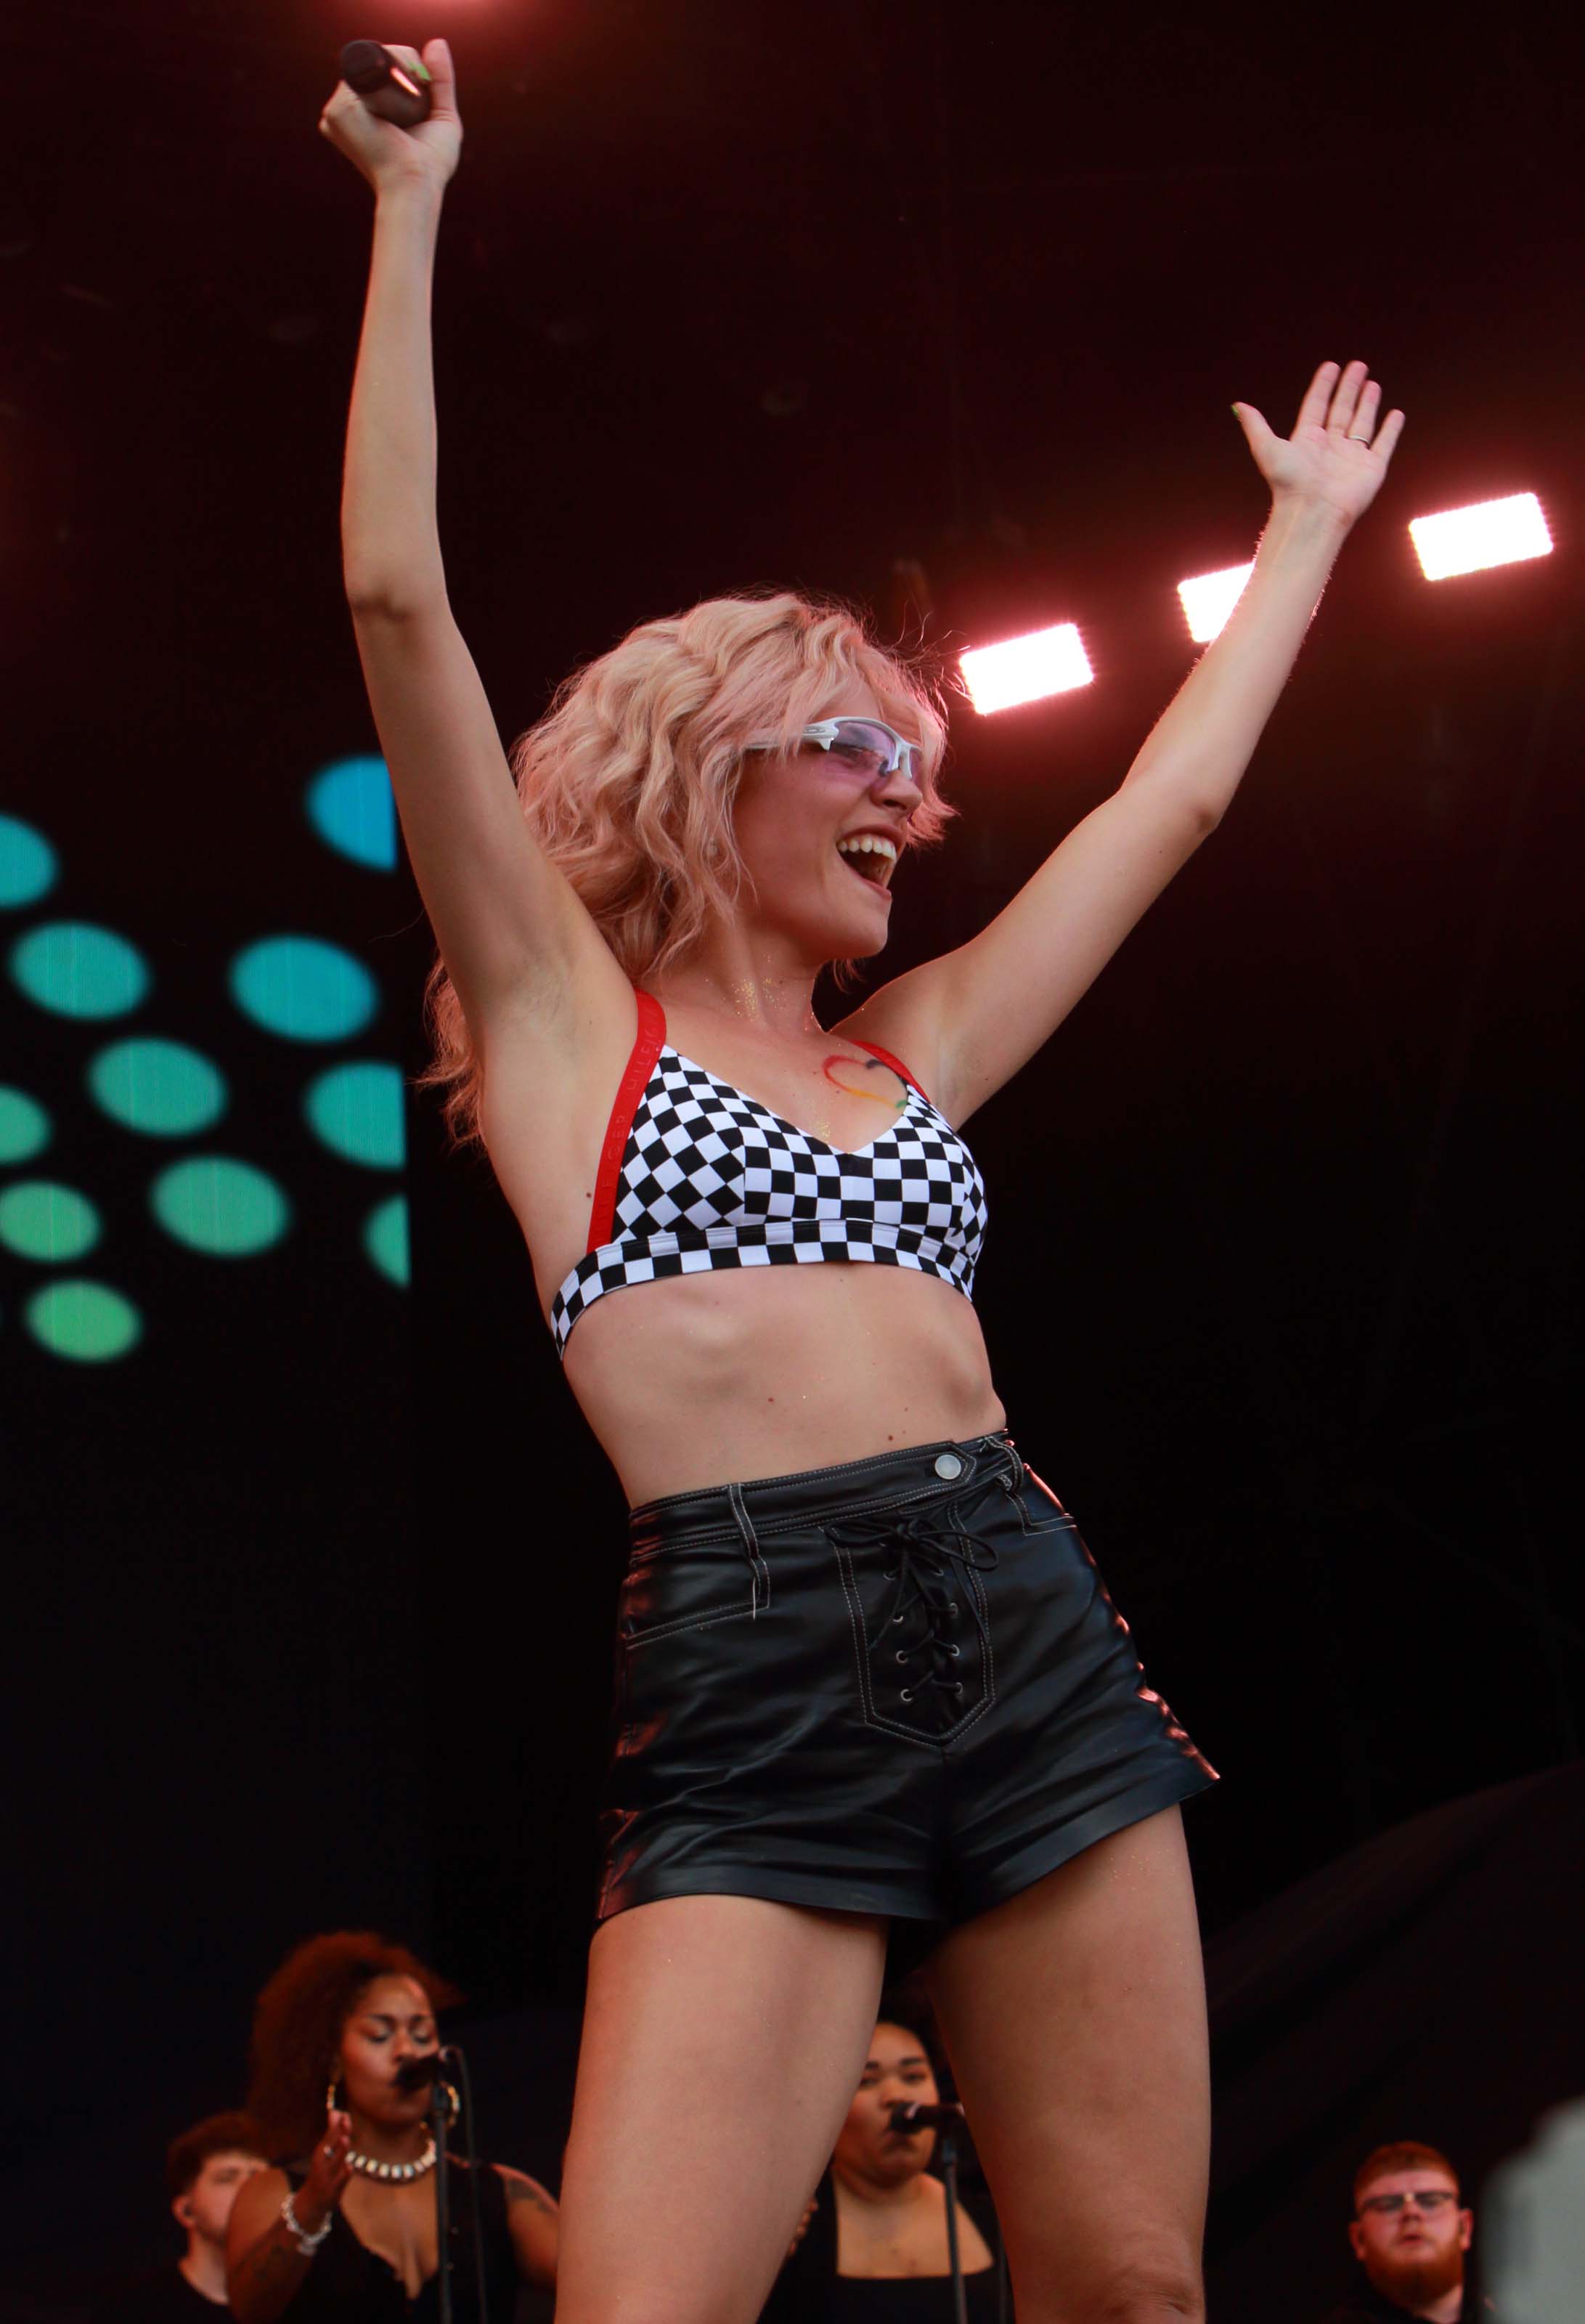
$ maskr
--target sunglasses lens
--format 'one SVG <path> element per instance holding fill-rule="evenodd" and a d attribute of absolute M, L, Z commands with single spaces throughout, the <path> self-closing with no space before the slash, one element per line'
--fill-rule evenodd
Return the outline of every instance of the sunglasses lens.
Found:
<path fill-rule="evenodd" d="M 835 747 L 848 753 L 862 755 L 872 763 L 875 773 L 889 772 L 900 765 L 912 776 L 914 746 L 895 736 L 888 727 L 876 722 L 855 718 L 839 720 Z"/>

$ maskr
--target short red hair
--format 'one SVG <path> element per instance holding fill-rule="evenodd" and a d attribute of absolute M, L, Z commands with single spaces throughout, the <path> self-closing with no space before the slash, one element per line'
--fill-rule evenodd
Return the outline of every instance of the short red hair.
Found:
<path fill-rule="evenodd" d="M 173 2201 L 190 2192 L 207 2161 L 218 2153 L 238 2153 L 267 2160 L 267 2144 L 257 2124 L 248 2114 L 232 2110 L 207 2117 L 173 2139 L 167 2153 L 166 2173 L 167 2191 Z"/>
<path fill-rule="evenodd" d="M 1367 2156 L 1355 2173 L 1353 2190 L 1355 2209 L 1358 2212 L 1362 2193 L 1370 2183 L 1388 2174 L 1411 2170 L 1440 2170 L 1451 2179 L 1456 2191 L 1460 2184 L 1457 2172 L 1444 2153 L 1428 2145 L 1409 2140 L 1382 2144 Z"/>

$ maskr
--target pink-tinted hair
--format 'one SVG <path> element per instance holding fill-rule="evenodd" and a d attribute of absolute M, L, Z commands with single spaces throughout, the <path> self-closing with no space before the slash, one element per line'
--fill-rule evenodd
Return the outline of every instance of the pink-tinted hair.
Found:
<path fill-rule="evenodd" d="M 918 741 L 922 801 L 910 824 L 909 844 L 935 841 L 952 814 L 936 785 L 947 734 L 939 687 L 908 659 L 880 646 L 852 607 L 787 592 L 708 600 L 680 614 L 643 623 L 561 685 L 547 715 L 518 739 L 510 754 L 521 810 L 537 844 L 569 881 L 631 982 L 640 983 L 687 952 L 714 917 L 732 915 L 748 876 L 733 836 L 732 811 L 747 742 L 774 737 L 788 745 L 846 686 L 867 685 L 889 721 Z M 444 963 L 438 958 L 425 987 L 425 1015 L 436 1054 L 416 1085 L 444 1088 L 446 1125 L 454 1145 L 478 1143 L 483 1061 Z"/>

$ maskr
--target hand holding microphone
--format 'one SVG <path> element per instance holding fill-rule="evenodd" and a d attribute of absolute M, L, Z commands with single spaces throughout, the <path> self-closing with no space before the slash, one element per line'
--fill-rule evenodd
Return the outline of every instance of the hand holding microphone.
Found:
<path fill-rule="evenodd" d="M 413 127 L 430 115 L 433 91 L 432 77 L 422 60 L 410 65 L 379 42 L 356 40 L 345 45 L 340 57 L 341 78 L 374 115 L 405 128 Z"/>
<path fill-rule="evenodd" d="M 456 171 L 460 154 L 462 126 L 456 106 L 455 73 L 447 42 L 438 39 L 428 42 L 422 52 L 398 43 L 351 42 L 341 53 L 343 78 L 320 114 L 319 130 L 350 159 L 379 193 L 403 183 L 427 185 L 439 191 Z"/>

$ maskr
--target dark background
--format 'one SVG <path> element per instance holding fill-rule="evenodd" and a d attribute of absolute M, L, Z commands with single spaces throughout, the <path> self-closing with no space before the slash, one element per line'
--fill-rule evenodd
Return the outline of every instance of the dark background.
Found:
<path fill-rule="evenodd" d="M 364 1189 L 305 1139 L 296 1108 L 306 1065 L 229 1007 L 225 964 L 257 935 L 300 927 L 359 953 L 384 996 L 357 1053 L 422 1063 L 417 1000 L 430 951 L 410 880 L 333 859 L 304 825 L 302 785 L 326 760 L 373 747 L 338 581 L 335 494 L 369 224 L 367 190 L 313 129 L 346 37 L 451 38 L 469 138 L 443 229 L 437 312 L 444 537 L 455 604 L 508 737 L 538 715 L 557 679 L 643 616 L 730 588 L 784 582 L 850 595 L 892 636 L 916 618 L 893 567 L 921 562 L 939 650 L 1074 618 L 1097 670 L 1093 687 L 985 722 L 959 706 L 949 787 L 963 819 L 901 886 L 887 973 L 969 934 L 1120 776 L 1192 659 L 1173 585 L 1251 554 L 1264 499 L 1229 403 L 1241 397 L 1285 430 L 1316 361 L 1364 355 L 1410 424 L 1382 496 L 1348 549 L 1236 808 L 1044 1055 L 972 1126 L 994 1212 L 977 1300 L 1019 1444 L 1077 1511 L 1160 1687 L 1227 1780 L 1189 1819 L 1208 1934 L 1405 1818 L 1577 1752 L 1582 1625 L 1569 1432 L 1578 1374 L 1574 938 L 1580 816 L 1578 62 L 1521 9 L 1457 42 L 1386 23 L 878 0 L 770 8 L 441 0 L 372 23 L 339 0 L 63 0 L 0 14 L 13 78 L 0 205 L 0 620 L 6 658 L 5 804 L 60 849 L 60 888 L 14 920 L 99 918 L 141 945 L 156 984 L 135 1024 L 207 1046 L 234 1079 L 225 1139 L 291 1183 L 295 1231 L 279 1250 L 225 1265 L 180 1253 L 147 1223 L 147 1160 L 81 1096 L 93 1035 L 7 994 L 4 1074 L 56 1115 L 51 1171 L 94 1191 L 110 1227 L 96 1271 L 139 1293 L 149 1328 L 119 1364 L 51 1360 L 16 1323 L 39 1268 L 0 1251 L 13 1682 L 19 2064 L 5 2258 L 43 2282 L 67 2234 L 83 2267 L 163 2248 L 157 2153 L 173 2129 L 237 2096 L 250 1996 L 292 1941 L 323 1925 L 384 1925 L 565 2063 L 586 1934 L 621 1500 L 559 1380 L 515 1227 L 483 1167 L 447 1157 L 432 1106 L 409 1108 L 412 1290 L 382 1282 L 353 1249 Z M 1557 549 L 1535 562 L 1427 586 L 1405 530 L 1411 516 L 1523 489 L 1540 493 Z M 1313 2217 L 1337 2218 L 1355 2147 L 1386 2132 L 1365 2110 L 1334 2118 Z M 553 2173 L 562 2068 L 548 2063 L 523 2160 Z M 1431 2092 L 1405 2131 L 1443 2135 Z"/>

